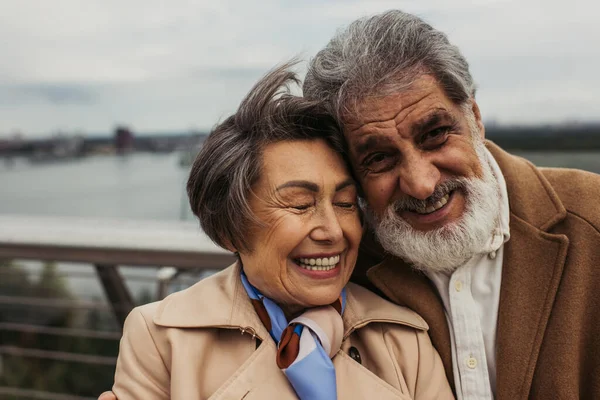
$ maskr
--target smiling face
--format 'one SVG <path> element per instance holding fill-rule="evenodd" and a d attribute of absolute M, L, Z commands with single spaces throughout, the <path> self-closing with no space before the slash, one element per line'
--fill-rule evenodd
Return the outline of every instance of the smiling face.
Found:
<path fill-rule="evenodd" d="M 359 106 L 356 114 L 346 118 L 345 133 L 355 171 L 364 191 L 370 215 L 375 223 L 375 231 L 385 249 L 424 269 L 452 269 L 469 258 L 490 236 L 497 218 L 499 204 L 497 183 L 487 161 L 482 139 L 484 131 L 477 106 L 473 101 L 471 111 L 454 104 L 431 76 L 423 75 L 415 81 L 409 90 L 399 94 L 365 99 Z"/>
<path fill-rule="evenodd" d="M 350 277 L 356 261 L 362 230 L 358 212 L 356 187 L 341 157 L 337 154 L 322 140 L 284 141 L 267 145 L 263 151 L 261 176 L 253 188 L 250 203 L 252 211 L 261 223 L 248 231 L 252 241 L 251 251 L 239 252 L 244 270 L 250 282 L 266 296 L 283 305 L 307 307 L 329 304 L 337 299 Z"/>

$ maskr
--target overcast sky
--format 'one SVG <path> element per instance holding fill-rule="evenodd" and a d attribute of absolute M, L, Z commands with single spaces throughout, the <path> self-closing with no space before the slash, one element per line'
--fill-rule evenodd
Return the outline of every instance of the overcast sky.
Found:
<path fill-rule="evenodd" d="M 79 130 L 88 134 L 111 132 L 116 124 L 128 124 L 135 132 L 206 130 L 234 110 L 244 94 L 259 77 L 274 65 L 298 54 L 307 59 L 325 45 L 336 29 L 362 16 L 396 8 L 417 14 L 449 35 L 450 40 L 461 48 L 471 66 L 471 71 L 479 87 L 477 98 L 485 121 L 501 123 L 561 123 L 573 121 L 600 121 L 600 6 L 591 1 L 521 0 L 468 0 L 357 1 L 291 0 L 279 1 L 217 0 L 209 1 L 187 0 L 0 0 L 0 137 L 20 131 L 28 135 L 48 135 L 59 130 Z"/>

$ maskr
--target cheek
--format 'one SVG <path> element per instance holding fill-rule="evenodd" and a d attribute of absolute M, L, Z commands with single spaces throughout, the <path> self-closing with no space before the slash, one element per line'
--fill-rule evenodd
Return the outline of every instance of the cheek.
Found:
<path fill-rule="evenodd" d="M 272 255 L 283 252 L 287 249 L 293 248 L 293 243 L 302 232 L 302 225 L 300 216 L 296 215 L 290 215 L 283 211 L 279 212 L 274 212 L 267 216 L 261 215 L 260 217 L 265 225 L 256 230 L 254 237 L 256 241 L 272 250 Z"/>
<path fill-rule="evenodd" d="M 377 175 L 379 176 L 365 178 L 361 184 L 364 190 L 367 202 L 373 211 L 378 214 L 381 214 L 390 203 L 397 187 L 398 177 L 392 170 L 390 173 L 383 174 Z"/>
<path fill-rule="evenodd" d="M 357 212 L 357 214 L 347 216 L 344 220 L 343 225 L 343 229 L 350 245 L 354 249 L 358 249 L 359 244 L 362 237 L 362 232 L 363 228 L 360 222 L 360 219 Z"/>
<path fill-rule="evenodd" d="M 340 219 L 344 233 L 345 239 L 347 243 L 347 260 L 352 268 L 347 271 L 348 276 L 351 274 L 357 259 L 358 253 L 363 231 L 363 227 L 360 223 L 360 219 L 358 213 L 353 215 L 347 215 Z"/>
<path fill-rule="evenodd" d="M 449 175 L 469 178 L 480 177 L 482 170 L 479 158 L 472 143 L 465 138 L 457 139 L 447 145 L 444 150 L 440 152 L 435 156 L 433 161 L 441 170 L 445 170 Z"/>

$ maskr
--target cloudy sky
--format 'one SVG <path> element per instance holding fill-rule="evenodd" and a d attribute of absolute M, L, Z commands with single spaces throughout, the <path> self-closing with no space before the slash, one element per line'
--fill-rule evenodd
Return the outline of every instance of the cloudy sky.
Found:
<path fill-rule="evenodd" d="M 451 41 L 459 46 L 469 61 L 479 87 L 478 99 L 485 121 L 508 124 L 564 123 L 574 121 L 600 121 L 600 6 L 590 0 L 458 0 L 364 1 L 288 0 L 214 0 L 210 1 L 186 0 L 0 0 L 0 137 L 19 131 L 32 136 L 48 135 L 53 132 L 78 130 L 90 134 L 110 132 L 116 124 L 127 124 L 137 132 L 180 131 L 209 128 L 236 108 L 239 101 L 255 80 L 275 64 L 299 54 L 306 60 L 325 44 L 338 28 L 361 16 L 396 8 L 417 14 L 449 35 Z"/>

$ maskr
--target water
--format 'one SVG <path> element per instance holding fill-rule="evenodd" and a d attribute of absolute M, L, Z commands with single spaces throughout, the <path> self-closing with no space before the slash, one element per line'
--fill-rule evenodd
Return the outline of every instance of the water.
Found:
<path fill-rule="evenodd" d="M 582 169 L 600 174 L 600 151 L 594 151 L 592 152 L 512 152 L 513 154 L 521 156 L 531 161 L 536 165 L 550 167 L 558 167 Z"/>
<path fill-rule="evenodd" d="M 189 169 L 178 166 L 179 154 L 153 154 L 139 153 L 122 157 L 116 156 L 96 156 L 63 163 L 39 164 L 31 164 L 21 159 L 11 166 L 0 162 L 0 213 L 39 215 L 174 220 L 191 218 L 184 189 Z"/>
<path fill-rule="evenodd" d="M 11 214 L 124 218 L 170 220 L 192 219 L 184 189 L 189 170 L 179 166 L 179 154 L 151 154 L 139 153 L 124 157 L 112 156 L 97 156 L 66 163 L 44 164 L 30 164 L 21 159 L 11 167 L 0 162 L 0 213 Z M 540 166 L 554 166 L 585 169 L 600 174 L 600 151 L 571 153 L 549 152 L 515 152 Z"/>

